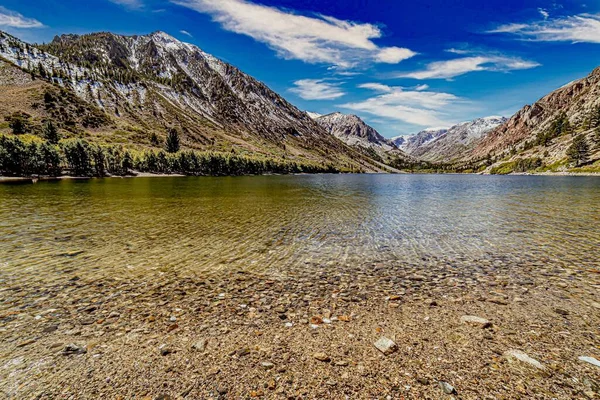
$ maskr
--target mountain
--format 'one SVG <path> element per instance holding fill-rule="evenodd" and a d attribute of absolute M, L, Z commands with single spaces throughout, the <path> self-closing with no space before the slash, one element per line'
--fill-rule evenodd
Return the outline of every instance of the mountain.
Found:
<path fill-rule="evenodd" d="M 301 162 L 334 164 L 341 169 L 381 170 L 379 166 L 363 154 L 352 149 L 328 133 L 312 119 L 259 81 L 191 44 L 184 43 L 163 32 L 156 32 L 148 35 L 124 36 L 108 33 L 57 36 L 51 43 L 37 46 L 25 43 L 7 33 L 0 33 L 1 82 L 3 93 L 11 93 L 0 100 L 0 117 L 13 112 L 24 112 L 30 115 L 34 124 L 53 117 L 65 136 L 83 136 L 102 143 L 123 143 L 133 146 L 152 146 L 153 136 L 163 142 L 169 129 L 175 127 L 180 130 L 183 147 L 192 149 L 252 154 Z M 22 68 L 19 72 L 12 70 L 6 63 Z M 54 100 L 50 108 L 47 103 Z"/>
<path fill-rule="evenodd" d="M 589 147 L 588 156 L 590 164 L 600 159 L 600 139 L 598 131 L 600 127 L 600 67 L 584 78 L 571 82 L 552 92 L 531 105 L 526 105 L 504 124 L 491 132 L 474 146 L 471 152 L 464 155 L 463 160 L 473 163 L 483 159 L 492 160 L 487 162 L 487 171 L 498 170 L 509 172 L 515 170 L 527 170 L 526 165 L 530 164 L 541 170 L 560 171 L 567 171 L 572 165 L 568 158 L 567 152 L 576 136 L 582 135 Z"/>
<path fill-rule="evenodd" d="M 405 135 L 396 137 L 391 139 L 394 144 L 400 149 L 408 154 L 411 154 L 421 147 L 443 135 L 448 131 L 444 128 L 432 128 L 424 130 L 413 135 Z"/>
<path fill-rule="evenodd" d="M 505 123 L 508 120 L 504 117 L 494 116 L 479 118 L 472 121 L 461 123 L 451 127 L 447 131 L 411 150 L 410 154 L 419 159 L 431 162 L 450 162 L 459 158 L 466 152 L 470 150 L 473 145 L 491 131 Z"/>
<path fill-rule="evenodd" d="M 310 114 L 318 124 L 324 128 L 328 132 L 350 146 L 362 146 L 366 148 L 375 148 L 387 151 L 395 150 L 395 146 L 392 142 L 381 135 L 373 128 L 364 122 L 362 119 L 355 115 L 343 114 L 339 112 L 335 112 L 327 115 Z"/>

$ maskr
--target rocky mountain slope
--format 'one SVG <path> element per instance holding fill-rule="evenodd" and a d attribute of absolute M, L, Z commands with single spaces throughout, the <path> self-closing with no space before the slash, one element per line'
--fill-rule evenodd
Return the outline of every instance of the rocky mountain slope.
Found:
<path fill-rule="evenodd" d="M 391 141 L 400 149 L 408 154 L 413 154 L 416 150 L 443 135 L 448 131 L 444 128 L 433 128 L 421 131 L 416 134 L 412 135 L 404 135 L 392 138 Z"/>
<path fill-rule="evenodd" d="M 327 131 L 350 146 L 362 146 L 368 148 L 374 148 L 381 149 L 385 151 L 389 151 L 394 150 L 396 146 L 389 140 L 385 138 L 356 115 L 343 114 L 339 112 L 335 112 L 327 115 L 321 115 L 313 113 L 308 113 L 315 121 Z"/>
<path fill-rule="evenodd" d="M 0 58 L 28 73 L 12 81 L 10 76 L 19 75 L 4 64 L 2 69 L 5 73 L 3 92 L 13 94 L 0 100 L 0 117 L 16 111 L 29 113 L 35 121 L 49 118 L 48 111 L 39 106 L 51 97 L 60 102 L 67 97 L 80 108 L 89 109 L 83 117 L 75 111 L 65 116 L 68 121 L 58 121 L 66 135 L 82 135 L 106 143 L 125 143 L 138 146 L 152 146 L 152 136 L 163 140 L 169 128 L 174 127 L 180 130 L 184 147 L 195 149 L 255 154 L 291 160 L 332 163 L 352 170 L 380 170 L 379 166 L 363 154 L 352 149 L 327 132 L 307 115 L 252 77 L 204 52 L 196 46 L 181 42 L 162 31 L 142 36 L 122 36 L 109 33 L 58 36 L 47 45 L 33 46 L 5 33 L 0 33 Z M 54 108 L 66 111 L 72 109 L 61 103 Z M 88 113 L 95 116 L 88 121 Z"/>
<path fill-rule="evenodd" d="M 446 132 L 440 133 L 431 140 L 425 142 L 413 147 L 409 147 L 411 155 L 419 159 L 431 162 L 450 162 L 459 158 L 473 146 L 479 140 L 494 129 L 503 124 L 508 120 L 503 117 L 491 116 L 489 117 L 479 118 L 472 121 L 461 123 L 451 127 Z"/>
<path fill-rule="evenodd" d="M 553 170 L 566 170 L 570 167 L 567 151 L 576 136 L 583 135 L 589 148 L 589 160 L 591 164 L 600 158 L 598 132 L 600 125 L 600 68 L 597 68 L 587 77 L 567 84 L 542 98 L 534 104 L 525 106 L 504 124 L 491 132 L 478 142 L 471 152 L 464 156 L 462 160 L 474 162 L 485 158 L 493 162 L 488 171 L 502 164 L 515 163 L 524 160 L 535 160 L 539 168 Z"/>
<path fill-rule="evenodd" d="M 400 161 L 410 163 L 414 159 L 397 148 L 391 140 L 384 137 L 372 127 L 366 123 L 359 117 L 355 115 L 344 114 L 339 112 L 323 115 L 307 112 L 307 114 L 329 133 L 339 139 L 347 145 L 352 147 L 374 159 L 387 164 L 398 164 Z"/>

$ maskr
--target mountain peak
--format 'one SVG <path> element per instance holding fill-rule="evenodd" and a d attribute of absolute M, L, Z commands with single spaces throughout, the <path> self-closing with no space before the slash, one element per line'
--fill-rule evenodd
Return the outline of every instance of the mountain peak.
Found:
<path fill-rule="evenodd" d="M 171 35 L 163 31 L 158 31 L 152 32 L 149 36 L 154 39 L 157 39 L 166 43 L 184 43 L 182 42 Z"/>

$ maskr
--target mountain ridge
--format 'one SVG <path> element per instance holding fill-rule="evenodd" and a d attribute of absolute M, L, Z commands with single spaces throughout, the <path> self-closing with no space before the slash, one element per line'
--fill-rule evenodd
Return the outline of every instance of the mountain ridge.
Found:
<path fill-rule="evenodd" d="M 4 60 L 75 94 L 82 100 L 94 105 L 108 116 L 114 126 L 128 130 L 143 130 L 163 138 L 172 126 L 180 127 L 183 145 L 197 150 L 235 151 L 243 153 L 259 153 L 268 157 L 284 158 L 301 161 L 334 163 L 344 168 L 380 171 L 380 167 L 366 156 L 353 150 L 325 131 L 308 116 L 265 85 L 231 65 L 221 61 L 194 45 L 182 42 L 161 31 L 146 35 L 121 36 L 108 32 L 80 35 L 60 35 L 47 44 L 37 46 L 26 43 L 9 34 L 0 33 L 0 55 Z M 85 127 L 80 128 L 96 139 L 110 141 L 115 139 L 106 134 L 98 135 Z M 137 145 L 148 145 L 149 140 L 129 136 L 128 140 Z"/>

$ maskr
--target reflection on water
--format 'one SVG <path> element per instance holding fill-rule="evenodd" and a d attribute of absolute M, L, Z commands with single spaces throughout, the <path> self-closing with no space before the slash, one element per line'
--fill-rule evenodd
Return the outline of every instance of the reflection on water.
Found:
<path fill-rule="evenodd" d="M 49 182 L 32 185 L 0 186 L 0 275 L 26 272 L 42 280 L 54 272 L 74 271 L 118 277 L 153 270 L 177 269 L 188 274 L 240 269 L 272 274 L 287 274 L 325 264 L 334 268 L 390 262 L 418 264 L 446 263 L 461 269 L 477 263 L 555 263 L 561 266 L 597 267 L 600 256 L 600 179 L 593 177 L 528 177 L 408 175 L 318 175 L 215 178 L 147 178 Z"/>

